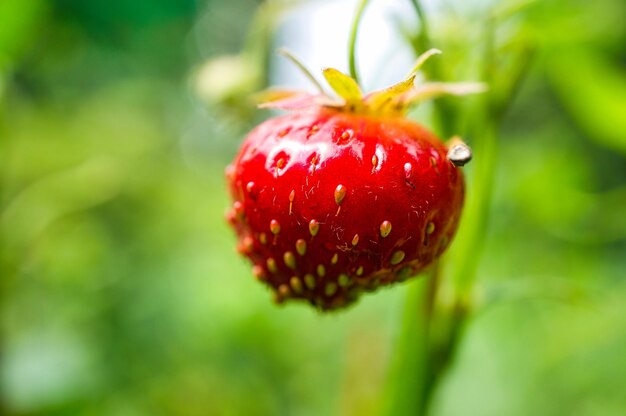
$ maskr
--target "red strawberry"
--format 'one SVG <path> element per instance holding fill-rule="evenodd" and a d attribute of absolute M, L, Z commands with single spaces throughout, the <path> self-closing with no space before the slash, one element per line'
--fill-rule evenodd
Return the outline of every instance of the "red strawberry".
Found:
<path fill-rule="evenodd" d="M 432 94 L 432 85 L 420 90 L 413 86 L 414 74 L 401 83 L 363 98 L 355 82 L 337 70 L 325 70 L 327 80 L 344 101 L 332 103 L 325 97 L 298 94 L 279 100 L 270 107 L 297 108 L 301 111 L 267 120 L 249 134 L 233 162 L 227 169 L 227 180 L 234 203 L 227 215 L 239 238 L 238 250 L 252 261 L 254 275 L 275 290 L 275 300 L 303 299 L 323 310 L 335 309 L 355 301 L 361 293 L 411 277 L 431 264 L 448 246 L 457 228 L 464 195 L 463 175 L 457 165 L 469 159 L 464 145 L 457 145 L 450 153 L 441 141 L 423 127 L 402 117 L 404 110 L 417 98 Z M 445 92 L 458 92 L 457 86 L 445 87 Z"/>

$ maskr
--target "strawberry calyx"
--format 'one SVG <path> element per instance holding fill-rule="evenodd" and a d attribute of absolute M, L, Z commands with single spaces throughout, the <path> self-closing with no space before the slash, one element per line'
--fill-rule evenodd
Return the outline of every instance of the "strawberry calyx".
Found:
<path fill-rule="evenodd" d="M 457 83 L 435 82 L 416 83 L 418 74 L 423 64 L 431 57 L 442 52 L 436 49 L 431 49 L 419 56 L 414 66 L 406 78 L 399 82 L 386 88 L 366 94 L 362 90 L 357 81 L 352 77 L 334 68 L 324 68 L 322 74 L 335 95 L 328 95 L 302 63 L 290 53 L 284 49 L 279 52 L 295 63 L 318 88 L 319 93 L 314 94 L 303 91 L 271 88 L 261 93 L 257 96 L 260 108 L 291 110 L 297 110 L 313 107 L 328 107 L 342 112 L 367 115 L 394 117 L 403 117 L 407 111 L 420 103 L 444 95 L 450 95 L 459 96 L 483 92 L 487 89 L 485 84 L 474 82 L 461 82 Z"/>

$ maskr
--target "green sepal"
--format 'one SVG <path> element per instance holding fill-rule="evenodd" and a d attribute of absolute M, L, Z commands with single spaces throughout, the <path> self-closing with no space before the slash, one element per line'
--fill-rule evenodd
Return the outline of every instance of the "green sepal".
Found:
<path fill-rule="evenodd" d="M 318 106 L 333 107 L 339 107 L 343 104 L 323 94 L 312 94 L 304 92 L 287 90 L 268 90 L 258 94 L 258 96 L 267 99 L 260 100 L 259 108 L 266 109 L 272 109 L 295 110 Z"/>
<path fill-rule="evenodd" d="M 419 103 L 431 99 L 446 95 L 461 96 L 480 93 L 487 91 L 487 85 L 483 83 L 472 82 L 450 83 L 442 83 L 434 82 L 424 84 L 420 86 L 395 97 L 390 104 L 396 109 L 401 111 Z"/>
<path fill-rule="evenodd" d="M 355 106 L 361 106 L 363 94 L 357 82 L 351 77 L 333 68 L 327 68 L 323 70 L 323 74 L 330 87 L 337 95 L 345 100 L 346 105 Z"/>
<path fill-rule="evenodd" d="M 410 75 L 415 74 L 419 71 L 425 62 L 432 56 L 441 54 L 442 52 L 441 50 L 433 48 L 431 48 L 425 52 L 420 55 L 417 59 L 410 73 L 409 72 Z"/>
<path fill-rule="evenodd" d="M 364 103 L 367 108 L 373 112 L 384 112 L 386 106 L 390 104 L 397 97 L 410 91 L 414 88 L 414 83 L 416 76 L 415 74 L 411 74 L 408 78 L 402 81 L 384 89 L 367 95 L 364 100 Z"/>
<path fill-rule="evenodd" d="M 256 93 L 252 95 L 251 99 L 256 103 L 260 105 L 282 100 L 293 97 L 306 94 L 307 95 L 311 94 L 306 92 L 297 90 L 278 88 L 270 88 Z"/>

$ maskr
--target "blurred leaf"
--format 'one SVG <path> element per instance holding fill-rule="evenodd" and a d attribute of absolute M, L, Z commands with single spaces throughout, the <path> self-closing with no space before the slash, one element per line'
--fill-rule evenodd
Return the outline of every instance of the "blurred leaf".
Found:
<path fill-rule="evenodd" d="M 534 229 L 570 243 L 603 245 L 626 240 L 626 218 L 621 207 L 626 206 L 626 186 L 619 186 L 607 191 L 591 192 L 585 189 L 594 188 L 593 173 L 594 165 L 573 145 L 568 147 L 566 143 L 572 139 L 550 129 L 543 133 L 536 132 L 535 143 L 517 143 L 502 150 L 502 159 L 507 161 L 506 190 L 501 198 L 504 204 L 515 204 L 519 210 L 520 220 L 528 221 Z"/>
<path fill-rule="evenodd" d="M 524 20 L 524 31 L 545 49 L 560 49 L 564 47 L 578 48 L 599 47 L 609 47 L 622 48 L 624 35 L 626 35 L 626 27 L 623 23 L 623 17 L 626 12 L 626 3 L 620 0 L 597 0 L 592 2 L 581 0 L 554 0 L 537 2 L 530 6 Z"/>
<path fill-rule="evenodd" d="M 551 83 L 565 107 L 576 121 L 585 131 L 588 137 L 598 143 L 626 155 L 626 72 L 621 65 L 613 63 L 598 51 L 587 49 L 573 48 L 554 52 L 545 58 L 546 69 Z"/>
<path fill-rule="evenodd" d="M 50 175 L 38 181 L 23 191 L 9 203 L 0 216 L 0 225 L 6 229 L 10 227 L 12 232 L 7 237 L 8 243 L 18 243 L 18 247 L 23 248 L 22 244 L 31 241 L 36 237 L 52 222 L 62 216 L 75 211 L 92 207 L 115 196 L 119 188 L 121 177 L 120 166 L 113 160 L 105 158 L 94 158 L 74 168 L 54 175 Z"/>
<path fill-rule="evenodd" d="M 29 43 L 35 40 L 35 30 L 39 28 L 39 24 L 45 17 L 48 4 L 43 0 L 2 0 L 0 3 L 0 70 L 5 65 L 15 58 L 28 47 Z"/>

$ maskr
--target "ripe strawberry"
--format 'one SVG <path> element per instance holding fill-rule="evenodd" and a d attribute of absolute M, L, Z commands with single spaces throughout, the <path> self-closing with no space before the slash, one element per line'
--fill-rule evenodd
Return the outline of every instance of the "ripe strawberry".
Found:
<path fill-rule="evenodd" d="M 468 160 L 467 147 L 459 143 L 449 152 L 442 142 L 423 127 L 402 117 L 406 108 L 418 99 L 444 92 L 456 94 L 468 92 L 467 85 L 426 84 L 421 88 L 414 87 L 414 72 L 408 79 L 385 90 L 363 97 L 354 79 L 329 68 L 323 74 L 343 102 L 331 101 L 327 96 L 277 93 L 278 99 L 265 107 L 295 109 L 299 111 L 265 121 L 249 134 L 226 174 L 233 204 L 227 215 L 239 238 L 238 250 L 252 261 L 254 275 L 273 289 L 278 302 L 290 299 L 303 299 L 323 310 L 335 309 L 353 303 L 361 293 L 414 276 L 438 258 L 448 246 L 457 228 L 464 195 L 463 175 L 458 166 Z"/>

